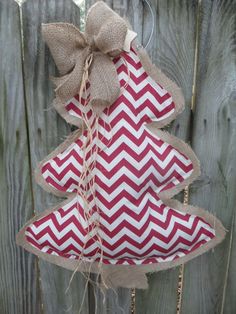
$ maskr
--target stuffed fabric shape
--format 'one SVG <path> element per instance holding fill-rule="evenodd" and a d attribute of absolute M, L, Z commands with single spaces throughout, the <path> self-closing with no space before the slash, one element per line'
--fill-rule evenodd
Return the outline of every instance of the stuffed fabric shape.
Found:
<path fill-rule="evenodd" d="M 104 109 L 98 120 L 98 138 L 92 133 L 92 142 L 84 157 L 82 148 L 86 143 L 88 129 L 82 129 L 82 122 L 85 117 L 92 127 L 95 123 L 95 116 L 90 104 L 85 102 L 90 87 L 82 96 L 78 94 L 62 105 L 55 104 L 56 109 L 69 122 L 80 127 L 51 154 L 40 163 L 36 171 L 36 180 L 44 189 L 57 195 L 67 197 L 63 203 L 33 218 L 19 233 L 17 239 L 18 243 L 31 252 L 51 262 L 69 269 L 96 273 L 100 271 L 104 281 L 108 287 L 148 288 L 145 273 L 162 270 L 182 264 L 214 247 L 224 239 L 226 230 L 218 219 L 204 209 L 183 204 L 171 198 L 196 179 L 200 173 L 199 161 L 190 147 L 179 139 L 160 129 L 174 119 L 184 108 L 184 101 L 180 88 L 152 64 L 146 52 L 134 39 L 129 52 L 124 51 L 112 60 L 117 72 L 120 88 L 120 95 L 110 106 Z M 92 211 L 87 218 L 84 201 L 77 189 L 86 189 L 89 180 L 93 180 L 95 189 L 93 196 L 91 190 L 88 198 Z M 87 181 L 79 185 L 81 174 L 83 170 L 83 157 L 91 168 Z M 92 158 L 95 147 L 98 147 L 95 164 Z M 102 270 L 97 266 L 102 263 Z"/>

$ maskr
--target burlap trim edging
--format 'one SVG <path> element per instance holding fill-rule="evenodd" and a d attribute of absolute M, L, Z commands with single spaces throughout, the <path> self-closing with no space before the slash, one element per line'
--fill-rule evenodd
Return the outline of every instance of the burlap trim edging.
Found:
<path fill-rule="evenodd" d="M 149 133 L 150 131 L 153 136 L 157 136 L 169 144 L 175 149 L 182 152 L 184 154 L 192 161 L 193 165 L 193 170 L 190 176 L 184 180 L 177 186 L 159 193 L 158 197 L 159 196 L 162 200 L 169 199 L 178 193 L 182 191 L 185 187 L 193 182 L 200 174 L 200 165 L 199 161 L 190 146 L 183 141 L 167 132 L 157 129 L 152 125 L 146 125 L 145 128 Z M 81 130 L 76 130 L 68 136 L 69 137 L 50 154 L 39 163 L 35 170 L 35 179 L 38 184 L 46 191 L 60 197 L 68 197 L 72 194 L 70 192 L 59 191 L 46 182 L 42 175 L 42 168 L 45 163 L 51 159 L 55 157 L 60 153 L 69 147 L 81 134 Z"/>
<path fill-rule="evenodd" d="M 200 208 L 183 204 L 174 200 L 168 199 L 168 197 L 177 193 L 184 188 L 185 184 L 190 184 L 198 174 L 199 170 L 197 160 L 193 161 L 195 156 L 189 145 L 168 133 L 160 130 L 151 129 L 151 132 L 170 144 L 177 149 L 184 150 L 191 159 L 197 166 L 190 177 L 186 180 L 184 184 L 173 189 L 165 191 L 159 194 L 167 206 L 170 206 L 183 212 L 186 212 L 200 216 L 205 219 L 205 221 L 215 228 L 216 237 L 189 254 L 174 261 L 170 262 L 160 263 L 148 265 L 134 265 L 130 266 L 126 265 L 103 265 L 103 271 L 104 281 L 111 287 L 116 287 L 120 286 L 130 288 L 147 288 L 147 279 L 144 273 L 163 270 L 180 265 L 205 252 L 214 247 L 224 239 L 226 230 L 218 219 L 207 211 Z M 44 180 L 40 174 L 41 168 L 45 161 L 53 157 L 73 143 L 75 139 L 77 139 L 80 134 L 80 129 L 69 135 L 67 140 L 41 162 L 36 174 L 36 180 L 45 190 L 61 196 L 65 196 L 69 197 L 62 203 L 32 218 L 18 234 L 17 237 L 17 243 L 30 252 L 33 253 L 47 261 L 71 270 L 75 270 L 78 265 L 78 261 L 73 260 L 69 260 L 66 258 L 51 255 L 42 252 L 30 245 L 26 239 L 25 232 L 29 225 L 42 217 L 56 210 L 70 202 L 76 195 L 75 193 L 62 193 L 64 192 L 55 193 L 56 190 L 46 184 Z M 80 269 L 77 271 L 85 271 L 98 272 L 98 263 L 91 264 L 83 262 Z M 121 277 L 125 269 L 125 278 Z"/>
<path fill-rule="evenodd" d="M 157 83 L 167 90 L 171 95 L 175 104 L 175 111 L 168 117 L 159 122 L 155 122 L 155 126 L 158 128 L 162 128 L 176 118 L 177 115 L 181 113 L 184 109 L 185 101 L 181 89 L 170 79 L 156 66 L 152 63 L 145 49 L 143 48 L 139 49 L 137 48 L 139 45 L 137 39 L 134 39 L 131 45 L 134 50 L 138 56 L 141 62 L 143 67 L 148 75 Z M 82 119 L 78 117 L 75 117 L 69 114 L 65 107 L 65 104 L 61 102 L 57 97 L 53 101 L 53 105 L 57 111 L 67 122 L 76 126 L 80 128 L 82 123 Z"/>
<path fill-rule="evenodd" d="M 45 163 L 51 159 L 57 156 L 57 155 L 65 150 L 72 144 L 77 140 L 82 133 L 82 130 L 78 129 L 69 135 L 66 140 L 62 143 L 54 150 L 47 156 L 41 161 L 39 163 L 35 169 L 34 173 L 35 181 L 46 191 L 60 197 L 69 197 L 73 193 L 69 192 L 61 191 L 57 190 L 49 184 L 45 180 L 42 175 L 42 168 Z"/>
<path fill-rule="evenodd" d="M 162 128 L 168 124 L 176 118 L 176 116 L 180 114 L 184 109 L 185 105 L 185 100 L 181 88 L 174 82 L 169 78 L 154 64 L 153 64 L 146 51 L 143 47 L 139 44 L 136 38 L 132 43 L 132 47 L 138 56 L 140 60 L 142 65 L 146 72 L 156 83 L 160 85 L 171 95 L 173 100 L 175 104 L 175 111 L 170 116 L 165 119 L 156 122 L 152 122 L 156 128 Z"/>
<path fill-rule="evenodd" d="M 159 129 L 173 120 L 184 109 L 184 99 L 181 91 L 179 87 L 162 73 L 156 66 L 152 64 L 147 53 L 144 49 L 138 50 L 133 43 L 133 47 L 138 55 L 145 70 L 154 80 L 165 88 L 172 96 L 176 106 L 175 112 L 169 117 L 159 123 L 157 122 L 145 126 L 151 133 L 159 137 L 187 156 L 193 163 L 194 169 L 190 177 L 185 180 L 175 188 L 161 192 L 158 196 L 164 201 L 166 205 L 183 212 L 196 215 L 201 217 L 215 229 L 216 234 L 214 238 L 189 254 L 169 262 L 141 265 L 109 265 L 103 264 L 103 269 L 102 276 L 109 287 L 144 288 L 148 288 L 147 279 L 145 273 L 158 271 L 174 267 L 184 263 L 206 252 L 210 249 L 214 247 L 224 239 L 227 231 L 219 220 L 209 212 L 201 208 L 183 204 L 170 198 L 182 190 L 200 175 L 200 165 L 196 156 L 189 145 L 172 135 Z M 77 130 L 69 135 L 67 139 L 50 154 L 40 162 L 35 171 L 35 178 L 38 184 L 46 191 L 54 194 L 58 196 L 67 197 L 66 200 L 55 207 L 51 208 L 36 216 L 26 223 L 17 235 L 16 242 L 30 252 L 45 260 L 68 269 L 73 270 L 77 269 L 78 265 L 78 261 L 44 253 L 31 245 L 26 239 L 25 232 L 28 226 L 45 215 L 57 210 L 72 200 L 77 194 L 73 193 L 58 191 L 46 183 L 42 175 L 41 169 L 44 163 L 64 150 L 74 142 L 81 134 L 81 130 Z M 70 116 L 65 109 L 64 104 L 58 104 L 55 100 L 54 105 L 61 116 L 68 122 L 78 126 L 81 126 L 81 119 Z M 98 262 L 83 262 L 78 271 L 97 273 L 101 271 L 98 267 Z"/>
<path fill-rule="evenodd" d="M 167 199 L 172 197 L 178 193 L 195 180 L 200 174 L 200 164 L 196 156 L 189 145 L 183 141 L 167 132 L 160 131 L 159 129 L 172 121 L 179 114 L 184 110 L 184 98 L 180 88 L 153 64 L 150 59 L 144 48 L 138 49 L 136 48 L 137 44 L 136 38 L 132 43 L 132 47 L 140 58 L 142 65 L 149 76 L 157 83 L 162 85 L 172 96 L 175 106 L 175 111 L 168 117 L 159 122 L 154 122 L 146 125 L 146 128 L 150 130 L 153 134 L 158 136 L 178 150 L 185 154 L 193 163 L 194 170 L 192 174 L 180 184 L 176 187 L 160 193 L 160 198 Z M 68 192 L 58 191 L 47 183 L 41 175 L 41 169 L 43 164 L 64 150 L 69 146 L 81 135 L 81 131 L 78 130 L 69 135 L 67 139 L 61 144 L 51 153 L 38 164 L 35 171 L 35 180 L 44 190 L 60 197 L 67 197 L 72 193 Z M 54 105 L 59 114 L 68 122 L 81 127 L 82 121 L 80 118 L 71 117 L 65 109 L 65 105 L 61 104 L 55 99 Z M 75 122 L 77 118 L 78 122 Z"/>
<path fill-rule="evenodd" d="M 219 244 L 225 237 L 227 231 L 219 220 L 215 216 L 203 209 L 198 207 L 183 204 L 175 200 L 166 200 L 166 205 L 177 210 L 202 217 L 209 224 L 215 228 L 215 237 L 192 252 L 175 260 L 167 262 L 143 265 L 109 265 L 103 264 L 103 270 L 102 274 L 109 287 L 141 288 L 143 289 L 147 288 L 147 279 L 144 273 L 155 272 L 178 266 L 204 253 Z M 44 253 L 31 245 L 26 239 L 25 232 L 28 226 L 37 220 L 57 210 L 73 199 L 77 194 L 72 194 L 69 198 L 59 205 L 47 210 L 31 219 L 20 231 L 17 235 L 16 242 L 28 251 L 47 261 L 70 270 L 74 270 L 77 269 L 77 271 L 98 273 L 100 270 L 98 266 L 98 262 L 92 262 L 92 266 L 90 262 L 83 262 L 78 269 L 78 261 Z M 121 274 L 125 272 L 125 277 Z"/>

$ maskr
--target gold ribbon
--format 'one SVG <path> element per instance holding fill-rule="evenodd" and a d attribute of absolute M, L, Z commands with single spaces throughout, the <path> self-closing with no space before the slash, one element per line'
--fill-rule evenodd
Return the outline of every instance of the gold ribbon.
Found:
<path fill-rule="evenodd" d="M 57 98 L 61 103 L 65 103 L 78 93 L 81 97 L 87 82 L 90 81 L 90 96 L 89 101 L 95 112 L 99 115 L 105 108 L 113 103 L 118 98 L 120 91 L 120 86 L 115 66 L 111 59 L 119 55 L 123 49 L 128 28 L 125 20 L 108 7 L 103 1 L 99 1 L 90 8 L 86 20 L 85 33 L 82 32 L 72 24 L 64 23 L 56 23 L 42 24 L 42 30 L 43 36 L 50 50 L 55 62 L 61 76 L 53 79 L 56 86 L 55 92 Z"/>

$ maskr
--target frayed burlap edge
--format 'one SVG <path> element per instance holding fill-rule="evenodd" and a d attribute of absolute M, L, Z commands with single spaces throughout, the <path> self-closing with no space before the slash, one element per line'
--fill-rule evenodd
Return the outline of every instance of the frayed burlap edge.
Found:
<path fill-rule="evenodd" d="M 62 143 L 54 150 L 41 161 L 40 161 L 35 169 L 34 173 L 35 181 L 46 191 L 60 197 L 68 197 L 72 194 L 69 192 L 61 191 L 57 190 L 46 182 L 42 175 L 42 168 L 45 163 L 51 159 L 55 157 L 60 153 L 65 150 L 78 139 L 81 135 L 82 134 L 82 130 L 78 129 L 70 134 L 69 135 L 66 140 Z"/>
<path fill-rule="evenodd" d="M 159 194 L 162 199 L 167 199 L 172 197 L 178 193 L 191 183 L 201 174 L 199 161 L 195 154 L 189 145 L 183 141 L 167 132 L 158 130 L 175 119 L 177 115 L 181 113 L 184 109 L 184 98 L 181 89 L 158 68 L 152 63 L 144 48 L 138 49 L 138 42 L 135 38 L 132 43 L 132 47 L 140 59 L 143 67 L 149 76 L 157 83 L 167 90 L 172 96 L 175 106 L 175 111 L 167 118 L 157 122 L 146 124 L 146 128 L 154 135 L 156 135 L 171 145 L 176 149 L 179 150 L 189 158 L 193 163 L 193 171 L 189 178 L 186 179 L 177 186 L 169 190 L 164 191 Z M 41 169 L 43 164 L 64 150 L 74 142 L 81 134 L 81 130 L 79 129 L 69 135 L 67 139 L 61 144 L 51 153 L 39 163 L 35 171 L 35 180 L 44 190 L 60 197 L 66 197 L 70 195 L 70 192 L 59 191 L 49 185 L 44 179 L 41 174 Z M 71 117 L 65 108 L 65 104 L 61 104 L 58 99 L 54 99 L 54 106 L 58 112 L 67 122 L 82 127 L 82 119 L 74 117 Z"/>
<path fill-rule="evenodd" d="M 166 142 L 182 153 L 191 160 L 191 161 L 193 165 L 193 170 L 190 176 L 184 180 L 176 186 L 169 189 L 163 191 L 158 194 L 159 197 L 164 201 L 171 198 L 175 195 L 180 192 L 187 186 L 193 182 L 201 173 L 200 167 L 200 163 L 197 157 L 189 145 L 183 141 L 167 132 L 168 131 L 163 131 L 159 129 L 156 129 L 154 125 L 150 124 L 151 125 L 146 125 L 146 129 L 150 131 L 153 136 L 156 136 L 165 142 Z"/>
<path fill-rule="evenodd" d="M 214 238 L 197 249 L 187 255 L 169 262 L 141 265 L 109 265 L 103 264 L 103 269 L 101 274 L 106 285 L 111 288 L 120 287 L 146 289 L 148 285 L 146 274 L 144 273 L 155 272 L 175 267 L 188 261 L 206 252 L 221 242 L 225 237 L 227 231 L 219 220 L 214 215 L 203 209 L 198 207 L 182 204 L 176 200 L 168 199 L 182 190 L 200 175 L 200 167 L 199 162 L 191 147 L 181 140 L 166 132 L 158 129 L 169 123 L 184 109 L 184 99 L 180 88 L 155 66 L 151 62 L 144 48 L 138 49 L 133 42 L 132 46 L 138 55 L 145 70 L 151 77 L 171 94 L 177 108 L 171 116 L 164 120 L 146 125 L 146 128 L 154 135 L 156 135 L 190 158 L 193 163 L 194 169 L 190 177 L 183 181 L 179 186 L 169 190 L 161 192 L 158 196 L 164 201 L 166 205 L 178 210 L 184 212 L 202 217 L 208 223 L 214 227 L 216 234 Z M 75 193 L 64 192 L 60 192 L 48 185 L 42 176 L 41 168 L 44 163 L 64 150 L 76 140 L 81 134 L 81 130 L 76 130 L 60 145 L 49 155 L 41 161 L 35 171 L 35 178 L 38 184 L 46 191 L 54 194 L 58 196 L 67 197 L 65 201 L 54 207 L 47 210 L 31 219 L 18 233 L 16 239 L 17 244 L 23 247 L 28 251 L 47 261 L 71 270 L 76 270 L 84 272 L 91 272 L 96 273 L 100 272 L 97 262 L 83 262 L 78 269 L 78 261 L 45 253 L 32 246 L 26 239 L 25 232 L 29 225 L 44 216 L 49 214 L 65 205 L 73 199 L 76 195 Z M 82 120 L 79 118 L 71 117 L 65 109 L 65 105 L 59 103 L 55 98 L 54 105 L 59 114 L 68 122 L 80 127 Z"/>
<path fill-rule="evenodd" d="M 145 127 L 147 131 L 150 131 L 153 136 L 156 136 L 171 145 L 175 149 L 181 152 L 192 161 L 193 166 L 193 170 L 190 176 L 184 180 L 177 186 L 159 193 L 158 196 L 163 200 L 169 199 L 175 195 L 180 192 L 188 185 L 194 181 L 200 174 L 200 165 L 199 161 L 190 146 L 183 141 L 167 132 L 157 129 L 152 125 L 146 125 Z M 68 136 L 66 140 L 60 145 L 56 149 L 40 162 L 36 168 L 34 173 L 36 182 L 46 191 L 60 197 L 69 197 L 71 194 L 71 192 L 58 191 L 58 190 L 48 184 L 42 175 L 42 168 L 45 163 L 56 156 L 67 148 L 76 141 L 81 134 L 81 130 L 76 130 Z"/>
<path fill-rule="evenodd" d="M 174 267 L 186 262 L 197 256 L 202 254 L 215 246 L 224 239 L 226 230 L 218 219 L 210 213 L 200 208 L 183 204 L 175 200 L 166 199 L 166 192 L 171 192 L 171 194 L 176 194 L 179 190 L 183 189 L 188 180 L 189 184 L 196 177 L 198 172 L 197 173 L 196 168 L 191 177 L 187 179 L 181 187 L 177 187 L 174 192 L 166 191 L 160 193 L 165 204 L 179 210 L 179 211 L 200 216 L 205 219 L 205 221 L 215 228 L 216 233 L 216 237 L 189 254 L 174 261 L 147 265 L 103 265 L 103 278 L 108 287 L 114 288 L 120 286 L 120 287 L 146 289 L 148 287 L 147 278 L 145 273 L 150 272 L 154 272 Z M 53 157 L 73 143 L 81 133 L 79 129 L 70 135 L 67 140 L 63 143 L 43 161 L 41 163 L 36 173 L 36 181 L 46 190 L 60 196 L 65 196 L 69 197 L 62 203 L 52 208 L 47 210 L 31 219 L 17 235 L 17 243 L 30 252 L 33 253 L 47 261 L 71 270 L 75 270 L 78 266 L 78 261 L 73 260 L 69 260 L 66 258 L 50 255 L 42 252 L 30 245 L 25 236 L 25 231 L 29 225 L 42 217 L 62 207 L 72 200 L 77 195 L 74 193 L 65 193 L 57 191 L 49 186 L 44 180 L 40 174 L 41 168 L 45 161 Z M 150 130 L 156 135 L 180 150 L 185 146 L 185 154 L 187 150 L 191 155 L 191 148 L 184 142 L 166 132 L 159 130 Z M 77 271 L 91 272 L 98 273 L 98 263 L 94 262 L 91 267 L 91 263 L 83 263 Z M 191 160 L 193 161 L 192 155 Z"/>
<path fill-rule="evenodd" d="M 57 112 L 70 124 L 77 126 L 79 128 L 81 128 L 83 121 L 80 117 L 72 116 L 66 109 L 65 104 L 61 102 L 59 98 L 54 98 L 53 103 L 52 103 Z"/>
<path fill-rule="evenodd" d="M 227 231 L 219 220 L 209 212 L 201 208 L 183 204 L 175 200 L 166 200 L 166 205 L 185 213 L 196 215 L 201 217 L 208 223 L 215 228 L 215 237 L 211 240 L 187 255 L 184 256 L 172 261 L 160 263 L 141 265 L 109 265 L 103 264 L 103 269 L 102 274 L 104 281 L 110 288 L 120 287 L 146 289 L 148 286 L 146 274 L 144 273 L 155 272 L 178 266 L 204 253 L 219 244 L 225 237 Z M 37 220 L 57 210 L 66 204 L 74 198 L 77 194 L 73 194 L 66 200 L 57 206 L 47 210 L 31 219 L 20 231 L 17 235 L 16 242 L 28 251 L 47 261 L 70 270 L 76 270 L 86 272 L 98 273 L 99 271 L 98 262 L 92 262 L 92 266 L 90 262 L 83 262 L 78 270 L 78 261 L 41 252 L 41 251 L 31 245 L 26 239 L 25 232 L 28 226 Z"/>
<path fill-rule="evenodd" d="M 175 112 L 165 119 L 151 123 L 157 128 L 162 128 L 168 124 L 176 118 L 176 116 L 180 114 L 184 109 L 185 105 L 185 100 L 181 88 L 177 86 L 177 84 L 170 79 L 154 64 L 153 64 L 146 51 L 139 43 L 136 38 L 132 43 L 132 47 L 139 58 L 143 67 L 148 75 L 157 83 L 163 87 L 167 91 L 170 93 L 175 104 Z"/>
<path fill-rule="evenodd" d="M 155 82 L 159 84 L 168 91 L 171 95 L 175 104 L 175 112 L 165 119 L 160 121 L 154 122 L 156 128 L 161 128 L 163 127 L 175 119 L 177 115 L 178 115 L 184 110 L 185 102 L 184 97 L 182 93 L 181 88 L 177 86 L 177 84 L 170 79 L 155 65 L 151 61 L 146 51 L 143 47 L 138 49 L 139 44 L 137 39 L 134 39 L 131 45 L 135 52 L 139 57 L 143 67 L 147 73 Z M 53 106 L 57 111 L 67 122 L 81 128 L 82 123 L 82 119 L 78 117 L 73 116 L 69 114 L 65 107 L 65 104 L 61 102 L 57 97 L 53 101 Z"/>

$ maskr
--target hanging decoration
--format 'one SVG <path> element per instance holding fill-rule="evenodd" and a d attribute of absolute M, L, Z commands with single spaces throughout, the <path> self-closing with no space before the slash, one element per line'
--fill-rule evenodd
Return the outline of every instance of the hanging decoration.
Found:
<path fill-rule="evenodd" d="M 32 218 L 20 231 L 17 236 L 17 243 L 29 251 L 50 262 L 83 274 L 97 273 L 99 285 L 106 288 L 121 287 L 144 289 L 148 287 L 146 273 L 155 272 L 177 266 L 194 258 L 214 247 L 224 239 L 226 230 L 218 219 L 206 210 L 179 202 L 172 198 L 200 175 L 199 161 L 189 145 L 161 129 L 175 118 L 184 108 L 184 99 L 180 88 L 159 69 L 152 64 L 146 51 L 139 43 L 135 34 L 126 21 L 113 11 L 104 2 L 100 1 L 91 7 L 88 13 L 84 33 L 73 25 L 65 23 L 44 24 L 42 28 L 43 36 L 50 50 L 61 76 L 53 79 L 56 87 L 54 104 L 59 113 L 69 122 L 79 127 L 64 142 L 38 165 L 35 174 L 36 181 L 47 191 L 66 198 L 64 202 Z"/>

